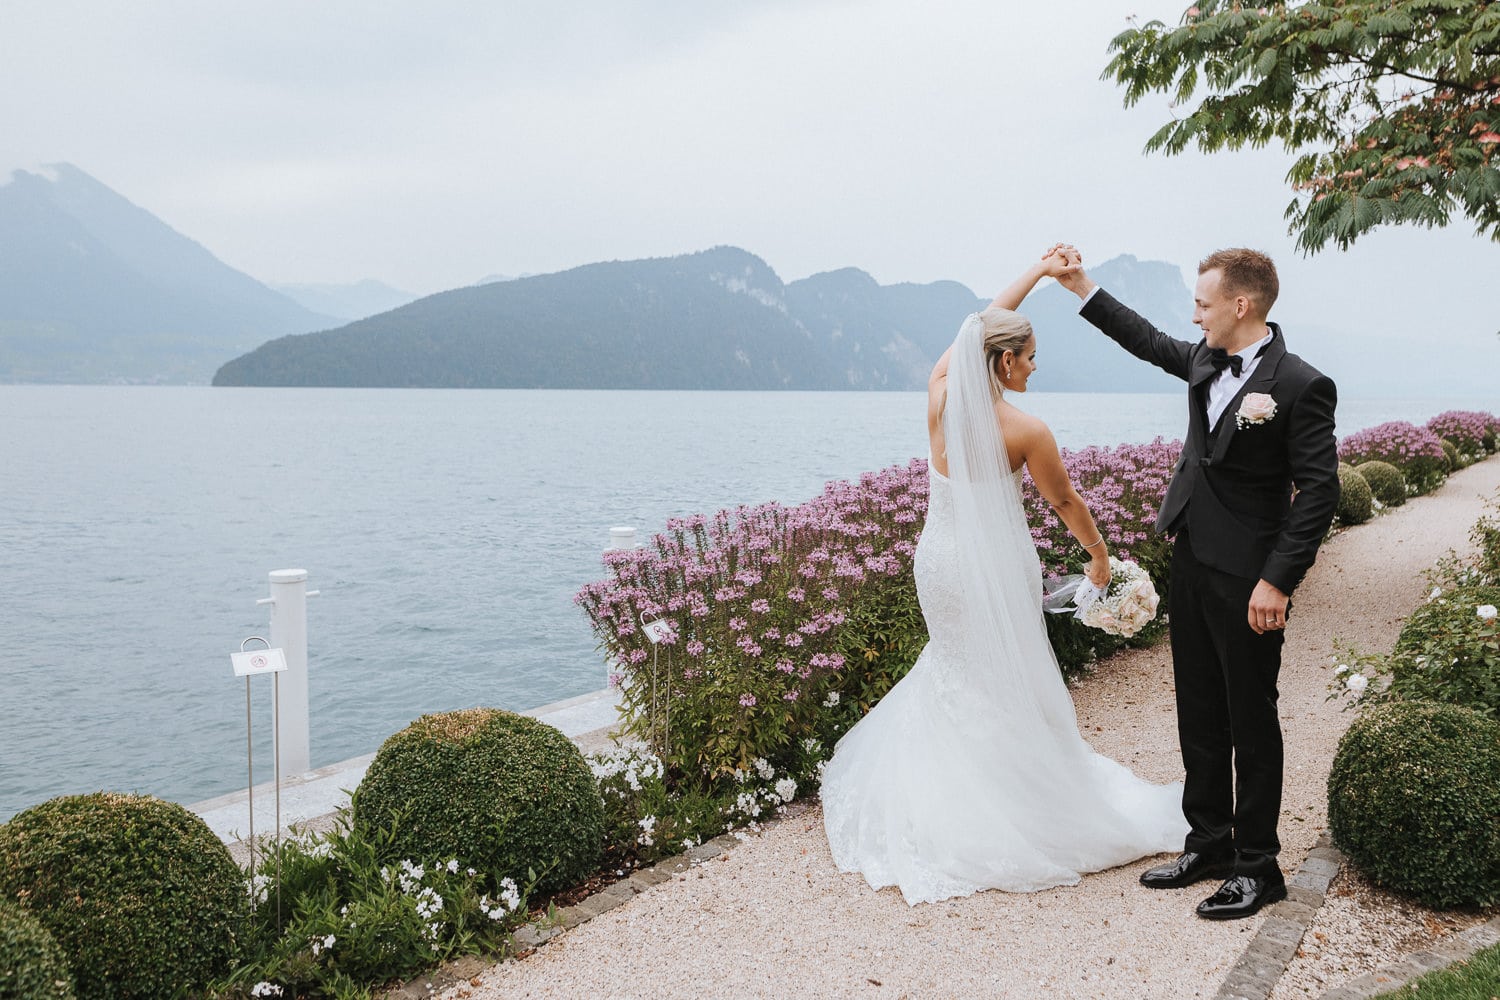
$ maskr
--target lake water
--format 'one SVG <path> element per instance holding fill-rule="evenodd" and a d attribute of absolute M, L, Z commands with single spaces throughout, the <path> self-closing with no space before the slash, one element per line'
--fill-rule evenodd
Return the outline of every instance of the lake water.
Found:
<path fill-rule="evenodd" d="M 227 661 L 242 639 L 267 629 L 267 572 L 297 566 L 309 571 L 309 650 L 314 767 L 363 754 L 421 713 L 477 705 L 524 709 L 601 688 L 607 672 L 573 593 L 600 575 L 609 526 L 636 524 L 644 537 L 672 516 L 776 499 L 791 503 L 817 494 L 824 482 L 925 455 L 924 395 L 913 393 L 795 393 L 252 389 L 0 386 L 0 576 L 8 593 L 0 614 L 4 735 L 0 739 L 0 819 L 54 795 L 110 788 L 191 802 L 236 789 L 244 777 L 244 690 Z M 1031 393 L 1018 402 L 1048 421 L 1066 448 L 1177 436 L 1186 423 L 1183 396 Z M 1420 421 L 1447 408 L 1497 409 L 1497 400 L 1347 400 L 1340 405 L 1341 434 L 1394 417 Z M 268 695 L 259 695 L 257 732 L 268 730 Z M 256 750 L 260 776 L 269 776 L 269 745 Z"/>

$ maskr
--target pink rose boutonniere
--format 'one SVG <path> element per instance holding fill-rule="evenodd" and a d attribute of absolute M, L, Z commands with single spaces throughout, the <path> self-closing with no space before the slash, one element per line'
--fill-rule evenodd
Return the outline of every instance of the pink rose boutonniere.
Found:
<path fill-rule="evenodd" d="M 1248 426 L 1264 424 L 1275 416 L 1277 409 L 1276 401 L 1268 394 L 1262 393 L 1249 393 L 1243 399 L 1236 415 L 1236 424 L 1238 429 L 1243 429 Z"/>

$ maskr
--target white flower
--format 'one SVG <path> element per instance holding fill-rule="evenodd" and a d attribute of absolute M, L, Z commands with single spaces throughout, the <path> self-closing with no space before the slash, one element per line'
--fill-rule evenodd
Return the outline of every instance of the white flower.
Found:
<path fill-rule="evenodd" d="M 688 850 L 696 846 L 696 841 L 690 837 L 684 839 L 682 843 L 684 850 Z"/>
<path fill-rule="evenodd" d="M 823 707 L 830 708 L 837 706 L 840 700 L 840 693 L 837 691 L 831 691 L 823 703 Z"/>
<path fill-rule="evenodd" d="M 1486 621 L 1493 620 L 1497 617 L 1497 610 L 1496 606 L 1487 604 L 1476 607 L 1476 613 L 1479 618 Z"/>
<path fill-rule="evenodd" d="M 313 956 L 317 957 L 324 951 L 332 949 L 336 941 L 335 935 L 330 934 L 320 938 L 316 937 L 312 939 L 311 948 Z"/>
<path fill-rule="evenodd" d="M 777 781 L 775 787 L 776 794 L 780 797 L 783 803 L 789 803 L 795 799 L 797 791 L 797 782 L 788 776 Z"/>
<path fill-rule="evenodd" d="M 1431 600 L 1435 599 L 1441 595 L 1442 591 L 1441 587 L 1434 587 L 1430 593 L 1428 599 Z"/>
<path fill-rule="evenodd" d="M 257 874 L 245 882 L 246 893 L 254 904 L 259 904 L 266 902 L 272 881 L 271 877 L 263 874 Z"/>
<path fill-rule="evenodd" d="M 657 819 L 653 814 L 642 818 L 637 822 L 643 832 L 638 837 L 638 843 L 643 846 L 650 846 L 654 843 L 652 836 Z"/>
<path fill-rule="evenodd" d="M 774 777 L 775 772 L 772 766 L 769 762 L 762 758 L 756 758 L 753 762 L 754 769 L 762 780 L 769 780 Z"/>
<path fill-rule="evenodd" d="M 251 996 L 259 998 L 266 997 L 279 997 L 284 996 L 282 986 L 268 982 L 262 981 L 255 984 L 249 991 Z"/>
<path fill-rule="evenodd" d="M 1362 693 L 1368 687 L 1368 678 L 1361 674 L 1356 672 L 1351 674 L 1345 682 L 1348 689 L 1356 694 Z"/>
<path fill-rule="evenodd" d="M 1349 667 L 1343 664 L 1339 664 L 1334 671 L 1336 677 L 1348 671 Z"/>
<path fill-rule="evenodd" d="M 521 904 L 521 898 L 516 883 L 509 877 L 501 879 L 501 900 L 510 911 L 515 911 Z"/>
<path fill-rule="evenodd" d="M 1265 423 L 1274 417 L 1277 411 L 1277 406 L 1273 397 L 1264 393 L 1248 393 L 1243 399 L 1236 416 L 1236 425 L 1238 429 Z"/>

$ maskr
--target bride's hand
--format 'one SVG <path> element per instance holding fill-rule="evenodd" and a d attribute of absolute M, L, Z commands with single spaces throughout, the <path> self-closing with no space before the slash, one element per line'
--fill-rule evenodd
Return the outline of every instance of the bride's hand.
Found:
<path fill-rule="evenodd" d="M 1085 575 L 1094 586 L 1102 590 L 1108 587 L 1111 577 L 1111 573 L 1108 554 L 1093 557 L 1085 570 Z"/>
<path fill-rule="evenodd" d="M 1041 262 L 1044 276 L 1057 278 L 1081 269 L 1081 256 L 1076 249 L 1067 244 L 1059 243 L 1050 248 L 1042 257 Z"/>

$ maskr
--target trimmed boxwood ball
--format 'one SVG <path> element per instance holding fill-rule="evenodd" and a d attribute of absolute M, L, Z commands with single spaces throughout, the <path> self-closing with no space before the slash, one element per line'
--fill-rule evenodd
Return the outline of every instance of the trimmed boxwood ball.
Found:
<path fill-rule="evenodd" d="M 0 1000 L 75 1000 L 71 975 L 62 952 L 46 928 L 33 916 L 18 904 L 0 899 Z"/>
<path fill-rule="evenodd" d="M 1362 476 L 1350 466 L 1340 463 L 1338 470 L 1340 493 L 1336 513 L 1337 520 L 1342 524 L 1351 525 L 1364 523 L 1373 516 L 1373 496 L 1370 486 Z"/>
<path fill-rule="evenodd" d="M 1375 883 L 1412 895 L 1429 906 L 1490 905 L 1500 900 L 1500 723 L 1461 706 L 1411 701 L 1378 705 L 1354 721 L 1341 740 L 1328 777 L 1329 825 L 1335 841 Z"/>
<path fill-rule="evenodd" d="M 1455 444 L 1447 438 L 1443 438 L 1440 442 L 1443 448 L 1447 461 L 1447 469 L 1451 472 L 1461 467 L 1462 465 L 1460 454 Z"/>
<path fill-rule="evenodd" d="M 423 865 L 456 859 L 497 879 L 508 876 L 524 882 L 529 867 L 542 877 L 536 891 L 545 894 L 574 886 L 597 870 L 602 858 L 603 808 L 592 772 L 579 749 L 560 730 L 529 717 L 488 707 L 423 716 L 384 742 L 354 796 L 354 822 L 392 830 L 391 850 Z"/>
<path fill-rule="evenodd" d="M 1396 466 L 1376 459 L 1354 466 L 1355 470 L 1366 480 L 1376 500 L 1385 505 L 1393 507 L 1403 505 L 1407 498 L 1407 487 L 1404 475 Z"/>
<path fill-rule="evenodd" d="M 77 994 L 95 1000 L 188 996 L 200 993 L 209 981 L 226 973 L 235 954 L 235 932 L 245 918 L 244 876 L 226 849 L 201 818 L 179 805 L 148 796 L 103 792 L 54 798 L 18 814 L 0 828 L 0 898 L 23 902 L 67 955 Z"/>

